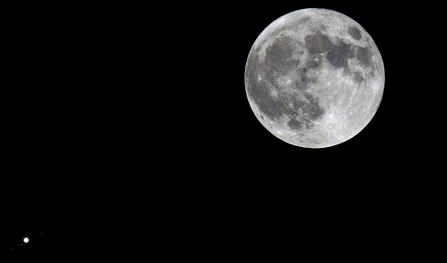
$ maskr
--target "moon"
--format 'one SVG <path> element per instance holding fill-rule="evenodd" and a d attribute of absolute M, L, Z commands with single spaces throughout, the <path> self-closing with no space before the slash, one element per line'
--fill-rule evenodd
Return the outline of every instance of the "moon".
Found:
<path fill-rule="evenodd" d="M 361 25 L 347 16 L 333 10 L 311 8 L 294 11 L 274 20 L 258 37 L 251 48 L 245 67 L 245 88 L 249 104 L 259 122 L 271 133 L 278 138 L 292 145 L 308 148 L 324 148 L 340 144 L 357 135 L 371 120 L 377 111 L 383 95 L 385 80 L 384 66 L 380 52 L 372 38 Z"/>
<path fill-rule="evenodd" d="M 29 241 L 29 240 L 26 236 L 24 239 L 25 244 L 26 243 L 30 242 Z"/>

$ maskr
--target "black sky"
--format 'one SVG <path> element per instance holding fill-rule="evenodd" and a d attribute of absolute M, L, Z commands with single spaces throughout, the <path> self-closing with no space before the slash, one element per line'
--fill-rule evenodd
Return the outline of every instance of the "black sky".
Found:
<path fill-rule="evenodd" d="M 170 38 L 156 37 L 160 46 L 145 53 L 132 44 L 127 43 L 114 50 L 137 51 L 136 61 L 144 76 L 135 92 L 130 85 L 119 85 L 119 99 L 104 99 L 103 94 L 112 93 L 110 83 L 83 81 L 84 74 L 96 75 L 101 66 L 91 65 L 88 54 L 91 40 L 99 36 L 97 28 L 85 26 L 83 12 L 74 12 L 72 7 L 60 7 L 56 13 L 49 7 L 17 7 L 8 23 L 13 35 L 8 52 L 12 58 L 9 63 L 3 126 L 4 132 L 2 189 L 6 196 L 1 216 L 7 220 L 3 249 L 31 253 L 49 253 L 74 252 L 83 254 L 103 250 L 144 252 L 155 250 L 148 240 L 164 247 L 174 243 L 191 244 L 191 237 L 202 239 L 196 243 L 212 245 L 214 240 L 230 239 L 227 245 L 237 243 L 242 247 L 262 239 L 264 230 L 282 226 L 281 234 L 287 232 L 292 225 L 311 226 L 310 214 L 321 220 L 336 220 L 335 211 L 366 215 L 357 221 L 368 223 L 369 213 L 377 215 L 385 227 L 389 218 L 396 225 L 411 217 L 409 213 L 434 204 L 423 199 L 436 200 L 434 171 L 439 160 L 429 146 L 444 138 L 427 135 L 428 116 L 436 114 L 430 103 L 438 93 L 426 99 L 427 90 L 432 86 L 424 68 L 434 65 L 426 61 L 440 45 L 426 47 L 428 43 L 439 43 L 439 38 L 421 38 L 420 34 L 434 36 L 429 29 L 420 30 L 425 23 L 435 24 L 430 16 L 415 16 L 416 7 L 359 3 L 355 5 L 321 4 L 300 5 L 292 1 L 288 3 L 216 6 L 181 7 L 181 14 L 157 23 L 155 10 L 136 15 L 145 23 L 132 24 L 129 31 L 137 35 L 168 25 Z M 379 48 L 385 65 L 385 90 L 379 110 L 366 128 L 353 138 L 337 146 L 324 149 L 306 149 L 287 144 L 273 136 L 257 121 L 247 101 L 244 84 L 245 63 L 253 43 L 265 27 L 284 14 L 309 6 L 331 9 L 351 17 L 366 29 Z M 124 114 L 130 124 L 117 122 L 102 130 L 104 116 L 118 116 L 112 109 L 142 102 L 143 110 Z M 91 104 L 100 105 L 112 101 L 111 105 L 90 112 Z M 169 67 L 155 62 L 155 54 L 164 54 L 163 59 Z M 168 90 L 169 96 L 154 96 L 152 90 Z M 129 90 L 133 90 L 130 102 L 120 98 Z M 131 8 L 128 14 L 106 13 L 121 19 L 133 13 Z M 155 78 L 164 82 L 159 86 L 144 81 Z M 30 236 L 30 244 L 19 246 L 25 235 Z M 158 116 L 169 122 L 148 121 Z M 95 92 L 99 87 L 107 87 L 106 92 Z M 77 27 L 90 32 L 87 38 Z M 169 69 L 169 77 L 160 76 Z M 173 249 L 167 249 L 166 254 L 171 256 Z M 142 127 L 134 129 L 135 121 Z M 147 105 L 157 105 L 153 111 Z M 101 20 L 101 28 L 108 25 Z M 92 10 L 87 7 L 76 10 Z M 291 211 L 298 214 L 285 215 Z"/>

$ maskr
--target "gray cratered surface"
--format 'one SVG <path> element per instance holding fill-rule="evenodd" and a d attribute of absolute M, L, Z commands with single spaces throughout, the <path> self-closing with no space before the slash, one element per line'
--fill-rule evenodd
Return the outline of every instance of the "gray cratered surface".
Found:
<path fill-rule="evenodd" d="M 278 138 L 293 145 L 310 148 L 320 148 L 333 146 L 348 140 L 360 132 L 370 122 L 378 108 L 384 91 L 384 67 L 380 53 L 371 36 L 356 22 L 343 14 L 328 9 L 301 9 L 287 14 L 274 21 L 260 34 L 253 45 L 248 58 L 245 71 L 245 84 L 248 100 L 255 115 L 265 128 Z"/>

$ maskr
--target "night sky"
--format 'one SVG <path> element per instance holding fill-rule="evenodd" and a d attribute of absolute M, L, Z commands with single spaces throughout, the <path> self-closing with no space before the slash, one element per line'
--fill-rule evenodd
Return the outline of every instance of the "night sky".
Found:
<path fill-rule="evenodd" d="M 49 233 L 43 231 L 39 231 L 38 229 L 29 230 L 9 231 L 8 234 L 6 248 L 7 249 L 14 253 L 45 253 L 48 249 L 49 245 Z M 28 243 L 23 242 L 25 237 L 29 238 Z"/>
<path fill-rule="evenodd" d="M 436 146 L 445 139 L 431 134 L 434 130 L 445 131 L 426 118 L 440 114 L 431 106 L 420 106 L 436 99 L 437 93 L 425 91 L 435 86 L 427 84 L 426 79 L 437 79 L 435 74 L 424 74 L 420 68 L 436 68 L 434 63 L 418 62 L 419 58 L 437 58 L 443 51 L 439 34 L 425 33 L 413 25 L 422 25 L 433 18 L 430 12 L 405 10 L 398 4 L 395 10 L 379 5 L 341 7 L 336 4 L 315 6 L 315 2 L 300 6 L 294 1 L 290 4 L 248 5 L 243 9 L 230 4 L 222 13 L 202 12 L 198 15 L 188 13 L 176 23 L 163 23 L 178 18 L 173 16 L 161 21 L 153 15 L 159 11 L 142 8 L 144 21 L 123 27 L 125 31 L 138 26 L 143 28 L 136 34 L 146 38 L 152 28 L 167 24 L 174 24 L 167 35 L 175 35 L 175 41 L 159 37 L 162 48 L 148 48 L 153 41 L 149 38 L 141 53 L 134 40 L 115 32 L 118 26 L 110 25 L 108 19 L 101 19 L 96 23 L 85 14 L 91 7 L 65 7 L 21 5 L 7 10 L 4 42 L 10 46 L 5 48 L 3 94 L 1 162 L 1 230 L 2 250 L 12 254 L 43 255 L 67 255 L 60 262 L 69 262 L 71 256 L 99 251 L 97 255 L 139 252 L 150 258 L 152 252 L 162 251 L 164 256 L 175 255 L 191 261 L 183 252 L 198 254 L 208 251 L 219 258 L 207 258 L 206 262 L 219 261 L 221 255 L 246 254 L 247 259 L 270 250 L 275 257 L 285 253 L 272 251 L 273 244 L 299 254 L 295 248 L 303 248 L 297 241 L 311 245 L 321 253 L 319 241 L 332 237 L 329 244 L 342 244 L 350 251 L 356 251 L 350 244 L 339 242 L 343 237 L 364 248 L 372 248 L 365 255 L 374 254 L 385 246 L 394 251 L 399 237 L 410 240 L 417 227 L 433 227 L 445 207 L 435 203 L 445 199 L 445 190 L 436 191 L 435 187 L 445 187 L 443 172 L 436 167 L 444 162 L 442 153 L 430 159 L 432 152 L 419 147 Z M 271 135 L 255 118 L 246 97 L 244 82 L 244 71 L 247 57 L 254 42 L 262 30 L 279 17 L 289 12 L 308 7 L 320 7 L 334 10 L 349 16 L 363 26 L 374 39 L 384 59 L 386 79 L 384 96 L 378 111 L 370 124 L 355 137 L 335 147 L 319 150 L 307 149 L 289 145 Z M 143 78 L 139 85 L 118 85 L 119 98 L 107 99 L 115 82 L 114 70 L 108 77 L 100 76 L 102 58 L 97 51 L 106 51 L 106 57 L 113 58 L 120 52 L 136 52 L 135 61 L 139 68 L 127 81 Z M 170 78 L 158 77 L 152 59 L 158 53 L 165 54 Z M 169 91 L 168 96 L 152 97 L 146 93 L 154 88 L 153 79 L 164 81 L 155 89 Z M 96 11 L 90 11 L 90 17 L 96 18 L 96 14 L 110 14 L 120 19 L 119 12 L 105 12 L 102 7 Z M 125 110 L 127 105 L 139 100 L 144 107 L 142 111 Z M 105 28 L 113 29 L 111 41 L 98 41 Z M 121 122 L 113 111 L 117 107 L 133 122 Z M 426 20 L 414 16 L 425 12 L 432 17 Z M 160 116 L 172 127 L 151 119 Z M 163 52 L 166 43 L 174 43 L 176 47 Z M 134 63 L 115 63 L 119 69 Z M 436 36 L 436 45 L 429 39 L 422 35 Z M 154 110 L 149 107 L 159 101 L 163 103 Z M 111 127 L 101 122 L 112 117 Z M 418 78 L 424 79 L 423 86 L 413 82 Z M 425 230 L 420 233 L 438 233 L 436 229 Z M 364 243 L 364 239 L 375 241 L 375 246 Z M 176 32 L 186 32 L 189 37 L 182 37 Z M 189 72 L 184 79 L 178 72 Z M 181 98 L 179 105 L 170 98 Z M 24 236 L 31 240 L 27 245 L 23 241 Z M 180 79 L 178 86 L 170 79 Z M 426 242 L 431 238 L 414 238 Z M 220 9 L 211 5 L 210 10 Z"/>

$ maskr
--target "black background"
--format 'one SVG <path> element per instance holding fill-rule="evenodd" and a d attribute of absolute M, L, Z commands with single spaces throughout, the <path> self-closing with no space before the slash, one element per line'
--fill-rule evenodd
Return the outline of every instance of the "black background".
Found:
<path fill-rule="evenodd" d="M 22 6 L 12 7 L 4 36 L 6 63 L 2 129 L 3 137 L 2 184 L 5 251 L 49 258 L 63 256 L 143 253 L 148 258 L 158 253 L 168 257 L 190 258 L 197 255 L 231 259 L 238 253 L 250 258 L 281 247 L 282 251 L 307 250 L 302 243 L 318 252 L 319 247 L 346 241 L 345 246 L 363 246 L 355 240 L 368 240 L 374 244 L 363 249 L 365 254 L 403 250 L 428 238 L 436 229 L 440 208 L 443 155 L 438 151 L 443 142 L 441 103 L 437 103 L 443 86 L 439 63 L 443 54 L 442 27 L 435 7 L 397 6 L 387 3 L 323 4 L 298 4 L 294 1 L 268 4 L 257 3 L 185 4 L 180 6 L 143 8 L 106 5 Z M 287 13 L 307 7 L 327 8 L 343 13 L 361 24 L 373 38 L 381 53 L 385 67 L 385 91 L 378 111 L 366 128 L 353 138 L 339 145 L 323 149 L 308 149 L 289 145 L 270 134 L 257 120 L 249 106 L 244 87 L 244 74 L 246 59 L 257 36 L 274 20 Z M 32 243 L 17 247 L 24 235 L 30 235 Z"/>

